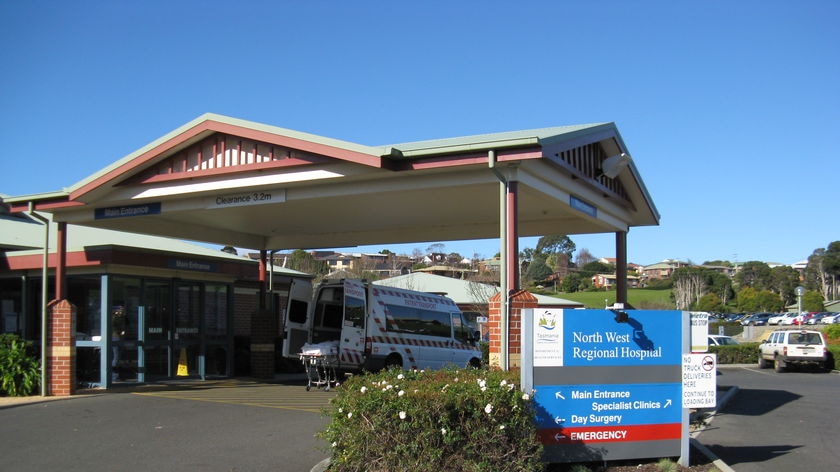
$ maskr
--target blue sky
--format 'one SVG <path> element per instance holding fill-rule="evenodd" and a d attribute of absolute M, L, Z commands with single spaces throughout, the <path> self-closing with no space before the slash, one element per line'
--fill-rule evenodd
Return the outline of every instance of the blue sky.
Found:
<path fill-rule="evenodd" d="M 661 215 L 660 226 L 632 228 L 628 236 L 628 257 L 633 263 L 648 264 L 671 258 L 700 263 L 709 260 L 797 262 L 840 238 L 840 221 L 837 217 L 840 119 L 840 1 L 546 1 L 303 2 L 281 1 L 37 1 L 0 3 L 0 58 L 4 71 L 0 76 L 0 194 L 21 195 L 57 190 L 73 184 L 207 111 L 369 145 L 554 126 L 615 121 Z M 447 252 L 490 257 L 498 251 L 497 240 L 460 242 L 433 241 L 385 248 L 407 253 L 441 242 Z M 614 257 L 614 235 L 570 236 L 597 257 Z M 536 238 L 524 238 L 519 248 L 535 247 Z"/>

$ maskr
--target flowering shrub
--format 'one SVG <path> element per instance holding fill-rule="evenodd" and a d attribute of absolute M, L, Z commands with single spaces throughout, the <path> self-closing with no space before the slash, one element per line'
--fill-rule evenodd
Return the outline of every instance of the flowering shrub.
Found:
<path fill-rule="evenodd" d="M 517 374 L 498 370 L 472 369 L 447 369 L 436 371 L 415 371 L 389 370 L 374 374 L 355 376 L 343 383 L 327 414 L 331 420 L 319 436 L 330 444 L 331 461 L 329 471 L 381 471 L 427 470 L 448 471 L 513 471 L 542 470 L 540 459 L 542 449 L 536 437 L 533 406 L 529 395 L 522 392 L 517 384 Z"/>

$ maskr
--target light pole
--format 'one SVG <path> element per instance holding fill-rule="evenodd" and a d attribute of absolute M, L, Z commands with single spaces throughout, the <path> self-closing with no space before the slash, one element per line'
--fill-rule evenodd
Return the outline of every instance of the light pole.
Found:
<path fill-rule="evenodd" d="M 797 286 L 795 289 L 795 294 L 797 295 L 798 301 L 798 316 L 802 316 L 802 298 L 805 292 L 805 288 L 802 286 Z M 804 323 L 804 319 L 803 317 L 803 321 Z"/>

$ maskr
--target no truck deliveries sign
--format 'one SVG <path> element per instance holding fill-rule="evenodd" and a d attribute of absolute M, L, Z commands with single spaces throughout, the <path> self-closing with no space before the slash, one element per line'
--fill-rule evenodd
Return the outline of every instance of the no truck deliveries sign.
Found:
<path fill-rule="evenodd" d="M 683 344 L 687 345 L 688 313 L 679 311 L 611 310 L 551 310 L 534 310 L 525 330 L 523 342 L 523 385 L 532 385 L 537 412 L 538 433 L 544 446 L 545 459 L 550 462 L 567 462 L 679 456 L 683 445 Z"/>

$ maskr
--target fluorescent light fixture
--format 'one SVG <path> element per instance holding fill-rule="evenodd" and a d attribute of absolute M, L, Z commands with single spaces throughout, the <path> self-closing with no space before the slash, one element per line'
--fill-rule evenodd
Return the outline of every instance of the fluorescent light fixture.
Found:
<path fill-rule="evenodd" d="M 151 188 L 145 190 L 133 196 L 132 199 L 141 199 L 213 191 L 235 189 L 241 189 L 245 187 L 266 186 L 296 182 L 317 180 L 340 177 L 344 175 L 333 172 L 321 170 L 303 172 L 267 175 L 217 181 L 213 181 Z"/>

